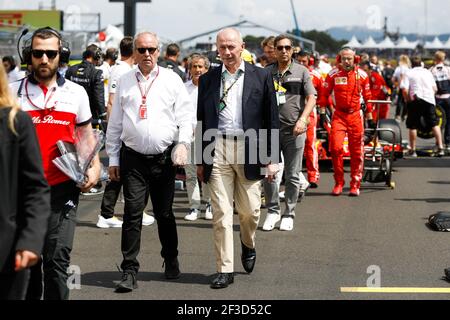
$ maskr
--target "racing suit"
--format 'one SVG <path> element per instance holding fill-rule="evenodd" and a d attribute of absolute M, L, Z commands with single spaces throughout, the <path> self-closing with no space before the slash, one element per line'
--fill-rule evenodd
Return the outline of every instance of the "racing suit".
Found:
<path fill-rule="evenodd" d="M 82 86 L 86 91 L 88 95 L 93 121 L 93 127 L 98 127 L 102 122 L 98 120 L 102 120 L 106 117 L 105 102 L 103 72 L 95 67 L 93 64 L 85 60 L 80 63 L 69 68 L 66 72 L 65 78 Z"/>
<path fill-rule="evenodd" d="M 384 79 L 381 74 L 373 70 L 370 74 L 370 84 L 372 96 L 372 100 L 386 100 L 389 95 L 388 87 Z M 387 119 L 389 114 L 389 110 L 390 108 L 389 104 L 379 104 L 379 119 Z M 376 104 L 373 108 L 372 116 L 373 114 L 373 121 L 377 121 L 378 117 L 378 107 Z"/>
<path fill-rule="evenodd" d="M 317 184 L 320 178 L 318 152 L 316 146 L 316 138 L 317 116 L 317 112 L 316 107 L 310 114 L 309 122 L 306 135 L 305 147 L 305 151 L 304 153 L 309 183 L 315 183 Z M 314 88 L 316 89 L 317 95 L 319 95 L 321 87 L 322 87 L 323 79 L 320 73 L 311 66 L 309 69 Z"/>
<path fill-rule="evenodd" d="M 359 189 L 362 179 L 364 160 L 364 120 L 363 113 L 361 109 L 361 93 L 366 103 L 366 113 L 372 112 L 372 105 L 367 101 L 371 100 L 371 93 L 369 79 L 368 75 L 357 67 L 353 70 L 349 71 L 342 69 L 333 69 L 327 77 L 322 86 L 318 105 L 323 108 L 327 105 L 330 94 L 334 91 L 336 105 L 332 120 L 330 138 L 330 148 L 334 171 L 334 177 L 336 185 L 342 186 L 345 184 L 344 175 L 344 167 L 343 158 L 344 150 L 343 145 L 346 134 L 348 135 L 351 164 L 351 187 Z"/>

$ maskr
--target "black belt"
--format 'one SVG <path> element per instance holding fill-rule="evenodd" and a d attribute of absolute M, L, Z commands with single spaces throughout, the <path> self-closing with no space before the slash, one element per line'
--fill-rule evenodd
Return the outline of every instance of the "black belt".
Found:
<path fill-rule="evenodd" d="M 159 160 L 168 156 L 169 157 L 171 156 L 171 152 L 175 144 L 170 145 L 163 153 L 152 155 L 148 155 L 140 153 L 128 147 L 123 143 L 123 149 L 127 152 L 131 154 L 147 160 Z"/>

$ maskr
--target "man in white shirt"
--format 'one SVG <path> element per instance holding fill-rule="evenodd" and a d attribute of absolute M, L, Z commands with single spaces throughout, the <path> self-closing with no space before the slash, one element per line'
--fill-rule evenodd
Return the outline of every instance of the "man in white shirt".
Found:
<path fill-rule="evenodd" d="M 107 118 L 109 119 L 111 112 L 115 94 L 116 93 L 117 83 L 121 76 L 133 69 L 134 64 L 133 51 L 133 37 L 127 36 L 121 40 L 120 45 L 121 60 L 116 63 L 111 69 L 110 78 L 108 84 Z M 106 185 L 101 206 L 101 213 L 98 217 L 97 227 L 102 228 L 113 228 L 122 226 L 122 221 L 114 216 L 114 209 L 119 196 L 122 185 L 121 181 L 111 181 Z M 143 226 L 149 226 L 153 224 L 155 220 L 154 217 L 144 212 L 142 222 Z"/>
<path fill-rule="evenodd" d="M 202 183 L 202 198 L 200 195 L 200 188 L 197 173 L 196 161 L 190 161 L 191 162 L 184 167 L 186 175 L 186 183 L 190 209 L 189 213 L 183 219 L 190 221 L 195 221 L 200 214 L 201 206 L 201 198 L 206 202 L 205 215 L 205 220 L 211 220 L 213 219 L 209 188 L 207 184 Z M 207 72 L 210 66 L 210 63 L 207 57 L 199 54 L 192 54 L 188 61 L 188 71 L 192 78 L 193 79 L 185 83 L 187 89 L 192 101 L 195 106 L 197 105 L 199 77 Z M 194 160 L 195 154 L 196 154 L 195 143 L 191 143 L 191 159 Z M 195 117 L 195 122 L 197 121 Z"/>
<path fill-rule="evenodd" d="M 425 122 L 426 126 L 432 129 L 434 135 L 436 140 L 437 151 L 436 156 L 445 156 L 442 141 L 442 137 L 436 114 L 436 104 L 435 95 L 437 91 L 437 87 L 432 73 L 428 70 L 422 67 L 422 58 L 416 55 L 412 60 L 412 65 L 413 69 L 409 71 L 400 85 L 404 95 L 405 99 L 408 103 L 408 116 L 406 125 L 409 130 L 410 146 L 410 156 L 417 157 L 416 149 L 417 131 L 421 126 L 421 117 Z"/>
<path fill-rule="evenodd" d="M 116 288 L 116 292 L 129 292 L 137 288 L 136 275 L 139 269 L 137 257 L 139 253 L 143 211 L 150 195 L 152 201 L 153 209 L 157 222 L 160 241 L 162 246 L 161 255 L 164 259 L 166 279 L 177 279 L 180 275 L 178 259 L 178 239 L 175 218 L 172 210 L 175 188 L 176 166 L 187 165 L 188 148 L 191 142 L 195 116 L 195 108 L 183 83 L 179 76 L 167 69 L 157 66 L 157 61 L 160 51 L 160 44 L 156 33 L 143 32 L 135 35 L 134 46 L 134 54 L 138 67 L 125 74 L 119 79 L 110 119 L 108 124 L 106 148 L 109 158 L 109 173 L 112 180 L 122 180 L 125 203 L 122 231 L 122 247 L 123 261 L 121 265 L 123 272 L 122 279 Z"/>

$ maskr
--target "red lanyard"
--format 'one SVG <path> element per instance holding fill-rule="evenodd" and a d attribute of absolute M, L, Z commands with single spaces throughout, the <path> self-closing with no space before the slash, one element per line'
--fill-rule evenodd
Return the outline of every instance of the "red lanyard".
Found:
<path fill-rule="evenodd" d="M 34 107 L 39 109 L 43 109 L 45 110 L 47 109 L 47 105 L 53 96 L 56 91 L 56 87 L 54 87 L 51 91 L 51 93 L 46 100 L 44 97 L 44 107 L 42 108 L 33 103 L 33 102 L 30 98 L 28 91 L 28 79 L 26 79 L 25 88 L 27 98 L 30 104 Z M 50 109 L 52 109 L 51 107 Z"/>
<path fill-rule="evenodd" d="M 149 86 L 145 91 L 145 93 L 141 86 L 140 81 L 138 77 L 137 73 L 135 74 L 139 89 L 141 94 L 142 100 L 142 105 L 145 105 L 146 103 L 147 96 L 153 84 L 159 75 L 159 67 L 157 67 L 157 73 L 155 77 Z"/>

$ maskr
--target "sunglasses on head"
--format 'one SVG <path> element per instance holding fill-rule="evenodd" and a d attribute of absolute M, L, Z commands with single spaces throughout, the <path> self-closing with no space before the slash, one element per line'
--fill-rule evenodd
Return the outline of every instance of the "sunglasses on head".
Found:
<path fill-rule="evenodd" d="M 281 50 L 286 49 L 286 51 L 290 51 L 292 48 L 292 46 L 278 46 L 276 47 L 278 51 L 283 51 Z"/>
<path fill-rule="evenodd" d="M 137 48 L 137 51 L 141 54 L 145 54 L 146 50 L 147 51 L 149 52 L 149 54 L 153 54 L 158 48 L 154 48 L 150 47 L 152 48 Z"/>
<path fill-rule="evenodd" d="M 58 50 L 45 50 L 33 49 L 32 52 L 33 57 L 38 59 L 42 58 L 44 54 L 50 59 L 55 59 L 59 52 Z"/>

